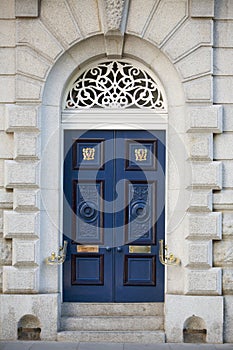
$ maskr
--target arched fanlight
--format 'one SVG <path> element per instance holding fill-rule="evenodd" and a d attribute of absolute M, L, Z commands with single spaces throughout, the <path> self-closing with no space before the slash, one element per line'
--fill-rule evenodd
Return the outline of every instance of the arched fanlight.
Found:
<path fill-rule="evenodd" d="M 79 110 L 94 108 L 119 108 L 123 109 L 128 108 L 143 108 L 157 110 L 161 112 L 166 112 L 166 104 L 163 92 L 159 83 L 144 70 L 124 61 L 118 61 L 114 60 L 100 63 L 88 69 L 78 77 L 72 85 L 67 94 L 65 104 L 65 109 L 81 109 Z"/>

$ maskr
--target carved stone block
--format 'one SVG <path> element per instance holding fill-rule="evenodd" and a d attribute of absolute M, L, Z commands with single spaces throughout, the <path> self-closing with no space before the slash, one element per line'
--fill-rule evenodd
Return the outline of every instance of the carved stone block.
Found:
<path fill-rule="evenodd" d="M 38 17 L 39 11 L 39 0 L 16 0 L 15 5 L 15 13 L 16 17 Z"/>
<path fill-rule="evenodd" d="M 3 293 L 33 293 L 38 292 L 39 273 L 39 269 L 29 268 L 20 268 L 4 266 L 3 269 Z"/>
<path fill-rule="evenodd" d="M 200 134 L 191 134 L 189 135 L 190 149 L 190 157 L 191 159 L 200 160 L 212 160 L 213 158 L 213 138 L 212 134 L 204 134 L 198 133 Z"/>
<path fill-rule="evenodd" d="M 27 265 L 36 265 L 38 260 L 38 240 L 20 239 L 13 238 L 13 253 L 12 262 L 14 266 Z"/>
<path fill-rule="evenodd" d="M 5 211 L 4 214 L 4 236 L 5 238 L 9 238 L 16 237 L 14 238 L 33 237 L 38 237 L 39 235 L 39 214 L 35 213 L 19 213 L 12 211 Z"/>
<path fill-rule="evenodd" d="M 221 239 L 222 235 L 222 218 L 221 213 L 217 213 L 201 214 L 188 214 L 186 219 L 187 221 L 187 238 L 192 239 L 209 239 L 213 239 L 217 240 Z"/>
<path fill-rule="evenodd" d="M 39 127 L 38 122 L 38 108 L 33 106 L 8 105 L 6 107 L 6 131 L 8 132 L 23 131 L 38 131 Z"/>
<path fill-rule="evenodd" d="M 15 189 L 14 192 L 14 209 L 17 210 L 38 210 L 40 205 L 40 192 L 36 190 Z"/>
<path fill-rule="evenodd" d="M 198 295 L 198 294 L 203 295 L 221 295 L 222 291 L 222 270 L 219 268 L 212 268 L 208 270 L 187 270 L 186 272 L 185 285 L 185 294 Z"/>
<path fill-rule="evenodd" d="M 33 162 L 33 163 L 20 162 L 12 161 L 6 161 L 5 164 L 5 184 L 6 188 L 23 187 L 21 186 L 37 187 L 39 179 L 37 178 L 39 177 L 38 170 L 38 163 Z"/>
<path fill-rule="evenodd" d="M 189 195 L 188 211 L 202 212 L 204 211 L 208 212 L 212 211 L 212 191 L 201 191 L 191 190 L 190 197 Z"/>
<path fill-rule="evenodd" d="M 211 162 L 196 162 L 192 164 L 192 175 L 191 186 L 195 188 L 221 189 L 222 187 L 222 163 L 220 162 L 215 161 Z"/>
<path fill-rule="evenodd" d="M 214 7 L 215 1 L 213 0 L 191 0 L 190 8 L 190 12 L 192 17 L 204 18 L 205 17 L 214 17 Z"/>
<path fill-rule="evenodd" d="M 184 88 L 186 97 L 186 101 L 197 101 L 202 102 L 206 101 L 212 102 L 213 98 L 213 80 L 211 75 L 207 76 L 192 80 L 186 83 L 184 83 Z"/>
<path fill-rule="evenodd" d="M 223 117 L 222 112 L 222 106 L 220 106 L 214 105 L 216 106 L 200 107 L 196 107 L 190 108 L 189 113 L 188 111 L 187 127 L 187 131 L 190 132 L 206 132 L 221 133 L 222 131 L 222 121 Z"/>
<path fill-rule="evenodd" d="M 187 251 L 188 257 L 187 266 L 195 268 L 199 267 L 208 268 L 212 267 L 212 241 L 205 241 L 201 242 L 189 242 L 188 245 L 188 253 Z"/>
<path fill-rule="evenodd" d="M 14 136 L 15 144 L 15 149 L 14 154 L 15 152 L 15 158 L 20 159 L 38 159 L 39 151 L 39 138 L 37 134 L 33 133 L 20 133 L 16 132 Z"/>

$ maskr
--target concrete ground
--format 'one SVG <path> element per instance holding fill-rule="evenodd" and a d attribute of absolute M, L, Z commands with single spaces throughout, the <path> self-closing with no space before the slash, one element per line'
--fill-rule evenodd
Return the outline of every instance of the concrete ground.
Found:
<path fill-rule="evenodd" d="M 16 342 L 0 342 L 0 350 L 203 350 L 233 350 L 233 344 L 180 344 L 176 343 L 162 344 L 149 344 L 117 343 L 74 343 L 52 342 L 47 342 L 39 341 L 35 342 L 27 341 L 18 341 Z"/>

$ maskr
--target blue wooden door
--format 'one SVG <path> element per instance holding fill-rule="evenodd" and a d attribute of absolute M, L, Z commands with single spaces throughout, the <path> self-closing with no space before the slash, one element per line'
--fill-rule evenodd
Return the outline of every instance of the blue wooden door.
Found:
<path fill-rule="evenodd" d="M 64 223 L 63 227 L 64 239 L 68 241 L 67 257 L 63 269 L 63 301 L 98 302 L 159 302 L 164 300 L 164 267 L 159 261 L 159 240 L 164 238 L 165 159 L 165 131 L 131 131 L 93 130 L 91 131 L 66 131 L 64 146 L 65 155 L 64 166 Z"/>

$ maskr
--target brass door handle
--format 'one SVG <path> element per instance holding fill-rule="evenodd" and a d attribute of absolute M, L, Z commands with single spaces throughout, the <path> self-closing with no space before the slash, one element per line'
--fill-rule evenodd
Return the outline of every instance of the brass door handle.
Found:
<path fill-rule="evenodd" d="M 64 263 L 64 262 L 66 258 L 67 248 L 68 242 L 66 241 L 64 241 L 64 246 L 62 247 L 61 245 L 59 248 L 59 252 L 57 256 L 55 252 L 52 252 L 50 256 L 45 259 L 46 263 L 49 265 L 56 265 Z"/>
<path fill-rule="evenodd" d="M 165 241 L 161 240 L 159 242 L 159 258 L 160 262 L 164 265 L 175 266 L 180 265 L 181 261 L 179 258 L 175 257 L 173 253 L 168 253 L 168 248 L 166 244 L 164 247 L 164 242 Z"/>

